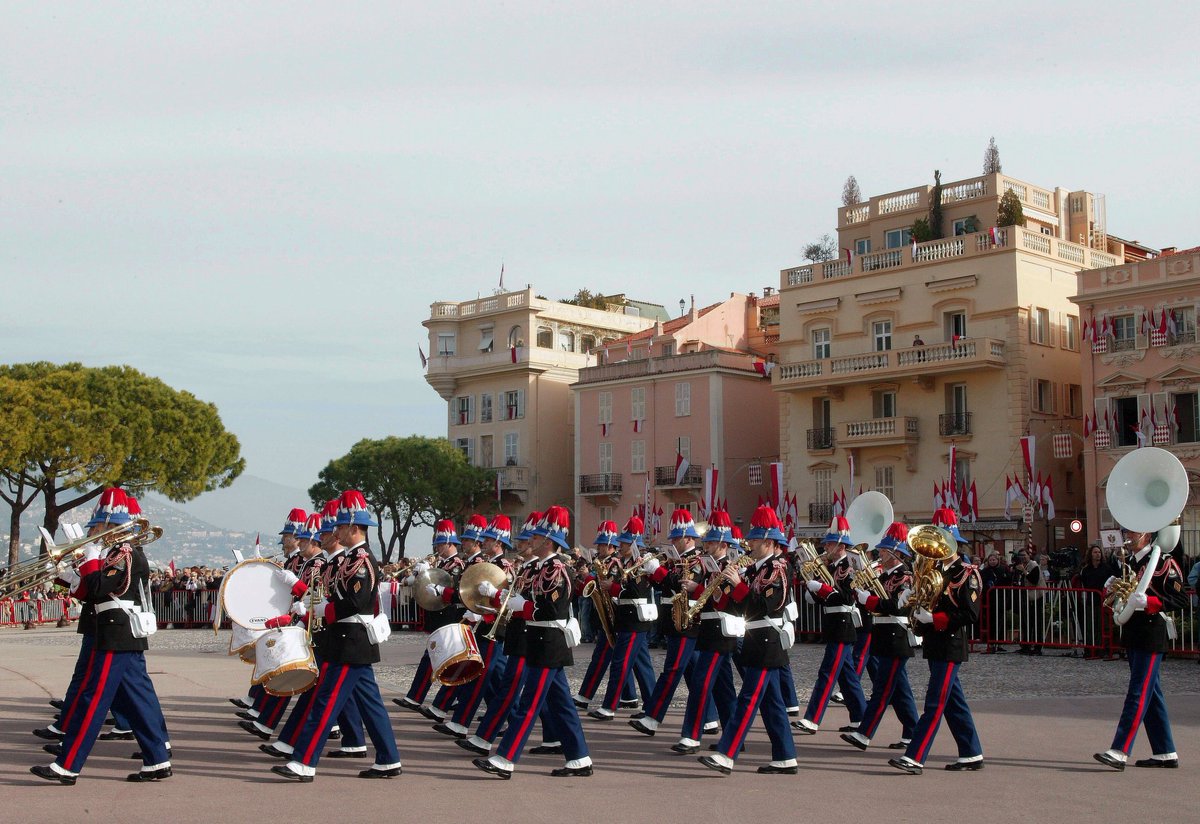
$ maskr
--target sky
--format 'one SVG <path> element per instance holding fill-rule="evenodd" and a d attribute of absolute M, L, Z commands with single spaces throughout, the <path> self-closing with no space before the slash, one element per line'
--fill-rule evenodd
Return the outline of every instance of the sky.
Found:
<path fill-rule="evenodd" d="M 473 299 L 494 289 L 503 262 L 506 285 L 564 298 L 585 287 L 672 306 L 694 294 L 699 305 L 778 284 L 779 270 L 800 263 L 803 245 L 834 229 L 843 181 L 853 173 L 867 196 L 931 182 L 936 167 L 947 181 L 978 175 L 988 139 L 995 135 L 1006 173 L 1035 184 L 1105 193 L 1109 232 L 1155 246 L 1196 246 L 1200 64 L 1195 47 L 1200 11 L 1185 3 L 828 4 L 762 3 L 53 3 L 0 3 L 0 362 L 126 363 L 218 405 L 226 426 L 241 439 L 248 474 L 297 489 L 307 489 L 322 466 L 364 436 L 445 434 L 445 406 L 423 379 L 417 352 L 432 301 Z"/>

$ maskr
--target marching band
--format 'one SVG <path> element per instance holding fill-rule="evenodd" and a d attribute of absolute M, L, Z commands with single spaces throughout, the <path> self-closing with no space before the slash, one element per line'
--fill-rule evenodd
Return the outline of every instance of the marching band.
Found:
<path fill-rule="evenodd" d="M 729 512 L 713 511 L 701 526 L 685 507 L 672 512 L 667 545 L 654 551 L 642 545 L 646 524 L 634 515 L 620 532 L 612 521 L 601 523 L 588 562 L 570 557 L 570 513 L 561 505 L 530 514 L 516 534 L 507 515 L 469 517 L 460 536 L 450 519 L 435 524 L 432 556 L 409 566 L 403 581 L 422 608 L 429 639 L 409 690 L 393 703 L 427 717 L 488 775 L 509 780 L 525 752 L 561 756 L 555 777 L 590 777 L 594 768 L 580 715 L 609 722 L 622 707 L 639 706 L 629 723 L 640 735 L 656 736 L 681 682 L 688 686 L 679 736 L 667 749 L 724 776 L 732 773 L 758 715 L 772 749 L 759 774 L 797 774 L 796 736 L 816 735 L 838 684 L 851 720 L 838 731 L 846 744 L 868 751 L 890 707 L 902 730 L 888 764 L 908 774 L 922 774 L 943 719 L 958 751 L 946 771 L 983 770 L 983 750 L 959 676 L 980 614 L 981 580 L 952 511 L 939 509 L 928 524 L 911 527 L 895 520 L 885 498 L 864 528 L 862 508 L 834 518 L 818 548 L 787 535 L 771 506 L 756 508 L 745 541 L 736 536 Z M 312 515 L 293 509 L 281 532 L 284 561 L 242 560 L 222 581 L 221 607 L 236 627 L 229 651 L 256 665 L 250 693 L 237 703 L 242 729 L 263 740 L 262 753 L 281 760 L 270 771 L 289 781 L 313 783 L 320 758 L 366 758 L 369 737 L 375 761 L 357 776 L 383 780 L 402 775 L 401 757 L 373 669 L 392 630 L 379 594 L 382 570 L 368 543 L 368 529 L 377 525 L 361 492 L 350 489 Z M 61 549 L 79 558 L 57 569 L 58 581 L 83 603 L 78 661 L 55 723 L 36 731 L 56 760 L 30 769 L 46 781 L 74 785 L 110 711 L 117 717 L 116 738 L 136 737 L 142 766 L 130 782 L 156 782 L 173 776 L 167 727 L 143 657 L 156 626 L 148 592 L 149 565 L 142 546 L 154 539 L 134 500 L 115 487 L 102 493 L 85 536 Z M 1130 541 L 1125 570 L 1105 586 L 1130 659 L 1130 687 L 1111 747 L 1094 758 L 1118 772 L 1128 764 L 1138 729 L 1144 724 L 1152 753 L 1134 766 L 1172 768 L 1179 764 L 1158 672 L 1174 626 L 1170 614 L 1186 605 L 1182 574 L 1165 552 L 1179 535 L 1173 503 L 1131 511 L 1112 506 Z M 821 610 L 824 653 L 802 717 L 790 669 L 799 597 Z M 577 693 L 567 681 L 582 634 L 573 606 L 581 597 L 595 605 L 600 631 Z M 1174 464 L 1144 455 L 1136 472 L 1119 464 L 1112 477 L 1136 486 L 1154 472 L 1177 483 Z M 906 668 L 919 649 L 930 671 L 923 709 L 919 713 Z M 657 624 L 668 640 L 662 669 L 655 680 L 647 638 Z M 539 724 L 542 743 L 526 749 Z M 600 706 L 591 706 L 608 674 Z M 869 699 L 861 688 L 863 672 L 870 681 Z M 704 735 L 717 736 L 704 752 Z"/>

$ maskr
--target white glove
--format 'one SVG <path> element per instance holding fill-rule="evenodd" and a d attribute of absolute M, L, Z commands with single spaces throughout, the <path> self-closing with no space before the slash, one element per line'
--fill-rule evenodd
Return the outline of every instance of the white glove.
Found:
<path fill-rule="evenodd" d="M 522 611 L 528 602 L 525 598 L 518 594 L 514 593 L 510 598 L 508 602 L 508 611 L 515 613 Z"/>
<path fill-rule="evenodd" d="M 73 568 L 68 568 L 60 571 L 57 577 L 66 584 L 68 589 L 72 591 L 78 588 L 80 581 L 80 577 L 77 571 Z"/>
<path fill-rule="evenodd" d="M 463 614 L 462 621 L 467 623 L 474 624 L 482 620 L 483 616 L 469 610 Z"/>
<path fill-rule="evenodd" d="M 912 617 L 918 622 L 924 624 L 932 624 L 933 620 L 933 615 L 923 607 L 920 607 L 912 612 Z"/>
<path fill-rule="evenodd" d="M 407 575 L 401 582 L 402 585 L 407 586 L 412 586 L 415 582 L 415 575 Z"/>
<path fill-rule="evenodd" d="M 902 610 L 907 605 L 911 592 L 909 589 L 904 589 L 901 593 L 897 600 L 897 607 Z"/>
<path fill-rule="evenodd" d="M 489 581 L 486 580 L 479 583 L 477 590 L 480 595 L 486 598 L 491 598 L 498 593 L 497 587 Z"/>
<path fill-rule="evenodd" d="M 326 599 L 322 599 L 317 605 L 315 610 L 318 615 L 324 616 L 327 608 L 330 602 Z"/>
<path fill-rule="evenodd" d="M 1148 601 L 1148 596 L 1144 593 L 1135 592 L 1128 598 L 1127 606 L 1134 611 L 1142 611 L 1146 609 Z"/>
<path fill-rule="evenodd" d="M 83 562 L 85 563 L 98 560 L 103 556 L 103 549 L 99 543 L 94 542 L 85 546 L 82 554 Z"/>
<path fill-rule="evenodd" d="M 1120 580 L 1118 576 L 1111 576 L 1107 578 L 1102 587 L 1103 590 L 1109 590 L 1112 585 L 1119 580 Z"/>
<path fill-rule="evenodd" d="M 871 593 L 863 589 L 856 588 L 855 591 L 856 598 L 860 604 L 865 606 L 871 596 Z"/>
<path fill-rule="evenodd" d="M 806 581 L 806 586 L 809 592 L 813 594 L 819 593 L 823 586 L 822 582 L 815 580 Z"/>
<path fill-rule="evenodd" d="M 430 567 L 425 561 L 419 561 L 412 568 L 412 575 L 415 576 L 429 571 Z"/>
<path fill-rule="evenodd" d="M 445 589 L 443 586 L 432 584 L 426 584 L 424 588 L 425 592 L 432 597 L 441 598 Z"/>
<path fill-rule="evenodd" d="M 809 605 L 815 605 L 815 601 L 813 597 L 811 592 L 805 591 L 804 598 L 805 602 Z"/>
<path fill-rule="evenodd" d="M 291 614 L 302 617 L 307 615 L 308 610 L 303 599 L 295 601 L 290 609 Z"/>
<path fill-rule="evenodd" d="M 651 557 L 646 559 L 642 566 L 644 573 L 648 575 L 652 574 L 660 568 L 661 564 L 656 558 Z"/>
<path fill-rule="evenodd" d="M 288 570 L 280 570 L 280 574 L 287 587 L 291 589 L 299 580 L 296 574 Z"/>

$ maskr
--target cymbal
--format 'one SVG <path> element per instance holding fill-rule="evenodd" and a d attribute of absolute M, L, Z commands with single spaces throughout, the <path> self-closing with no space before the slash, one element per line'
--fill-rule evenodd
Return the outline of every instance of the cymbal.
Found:
<path fill-rule="evenodd" d="M 422 609 L 433 612 L 440 611 L 446 608 L 447 604 L 439 597 L 429 595 L 425 587 L 430 584 L 445 587 L 453 585 L 453 579 L 451 575 L 442 569 L 432 568 L 418 575 L 413 585 L 414 593 L 414 598 Z"/>
<path fill-rule="evenodd" d="M 460 577 L 459 588 L 459 595 L 464 605 L 470 610 L 478 614 L 495 614 L 496 611 L 478 591 L 478 585 L 484 581 L 492 583 L 498 590 L 504 588 L 509 582 L 508 574 L 498 565 L 487 562 L 471 565 Z"/>

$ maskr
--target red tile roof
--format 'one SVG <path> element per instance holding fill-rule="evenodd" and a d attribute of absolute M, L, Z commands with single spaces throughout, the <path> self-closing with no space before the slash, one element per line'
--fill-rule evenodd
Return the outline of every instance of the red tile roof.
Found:
<path fill-rule="evenodd" d="M 657 334 L 655 327 L 650 327 L 639 332 L 617 339 L 607 346 L 612 346 L 644 340 L 648 340 Z M 688 325 L 692 321 L 690 313 L 671 320 L 662 324 L 662 334 L 670 334 Z M 716 303 L 701 309 L 697 311 L 697 318 L 702 317 L 722 305 L 722 303 Z"/>

